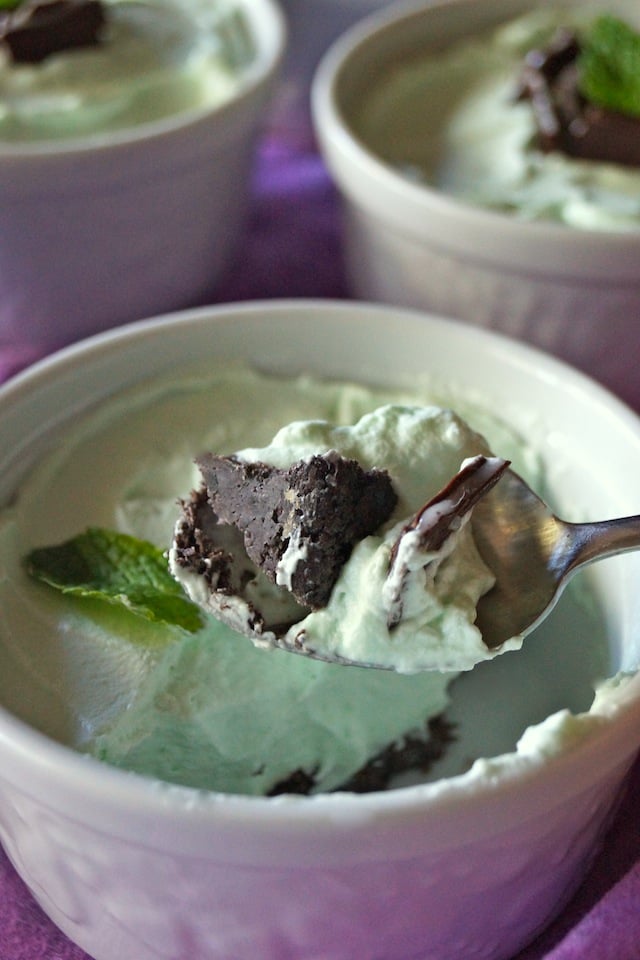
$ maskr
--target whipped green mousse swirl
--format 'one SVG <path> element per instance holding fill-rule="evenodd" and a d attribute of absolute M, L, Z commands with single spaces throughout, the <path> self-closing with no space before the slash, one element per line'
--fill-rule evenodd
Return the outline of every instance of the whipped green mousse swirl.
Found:
<path fill-rule="evenodd" d="M 20 144 L 104 134 L 131 128 L 185 112 L 210 108 L 229 99 L 242 81 L 243 72 L 253 59 L 253 42 L 240 7 L 231 0 L 103 0 L 104 23 L 99 32 L 99 42 L 56 50 L 37 62 L 15 61 L 8 42 L 0 42 L 0 142 Z"/>

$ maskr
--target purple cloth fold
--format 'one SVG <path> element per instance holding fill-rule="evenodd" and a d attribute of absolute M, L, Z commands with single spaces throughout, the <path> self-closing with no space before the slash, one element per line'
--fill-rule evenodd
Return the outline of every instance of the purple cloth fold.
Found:
<path fill-rule="evenodd" d="M 217 291 L 216 302 L 296 296 L 341 298 L 349 296 L 341 258 L 340 226 L 337 198 L 324 167 L 310 144 L 284 145 L 271 138 L 263 143 L 258 155 L 253 212 L 247 230 L 246 240 Z M 640 960 L 640 761 L 632 772 L 623 802 L 588 877 L 564 911 L 533 943 L 518 955 L 517 960 Z M 64 937 L 44 915 L 0 849 L 0 960 L 88 960 L 87 955 Z M 38 350 L 33 345 L 17 344 L 0 350 L 0 382 L 38 358 Z"/>

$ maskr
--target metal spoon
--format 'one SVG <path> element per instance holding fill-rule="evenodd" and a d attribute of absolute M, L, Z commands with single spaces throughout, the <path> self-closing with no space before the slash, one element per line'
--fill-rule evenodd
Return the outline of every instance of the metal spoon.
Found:
<path fill-rule="evenodd" d="M 471 521 L 475 540 L 481 555 L 496 577 L 496 585 L 478 602 L 476 623 L 488 648 L 494 648 L 512 636 L 528 634 L 550 613 L 570 578 L 581 568 L 597 560 L 640 548 L 640 516 L 585 523 L 570 523 L 559 519 L 516 473 L 508 469 L 503 475 L 495 494 L 489 494 L 476 505 Z"/>

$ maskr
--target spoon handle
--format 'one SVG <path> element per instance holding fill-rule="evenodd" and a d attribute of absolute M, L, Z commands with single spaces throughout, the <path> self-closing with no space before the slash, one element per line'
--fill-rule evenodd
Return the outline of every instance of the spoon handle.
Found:
<path fill-rule="evenodd" d="M 640 548 L 640 515 L 609 520 L 577 524 L 565 524 L 566 533 L 572 547 L 568 569 L 574 569 L 597 560 Z"/>

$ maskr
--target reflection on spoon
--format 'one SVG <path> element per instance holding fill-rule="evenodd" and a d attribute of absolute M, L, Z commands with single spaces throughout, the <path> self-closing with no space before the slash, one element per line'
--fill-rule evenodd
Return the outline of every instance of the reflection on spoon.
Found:
<path fill-rule="evenodd" d="M 478 605 L 477 622 L 487 647 L 495 647 L 514 635 L 527 635 L 549 614 L 571 576 L 584 566 L 594 561 L 640 548 L 640 516 L 585 523 L 570 523 L 559 519 L 516 473 L 508 469 L 500 480 L 500 496 L 488 496 L 479 503 L 473 515 L 472 524 L 475 541 L 485 561 L 497 577 L 495 587 L 482 597 Z"/>

